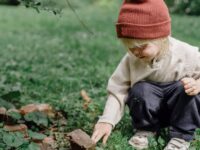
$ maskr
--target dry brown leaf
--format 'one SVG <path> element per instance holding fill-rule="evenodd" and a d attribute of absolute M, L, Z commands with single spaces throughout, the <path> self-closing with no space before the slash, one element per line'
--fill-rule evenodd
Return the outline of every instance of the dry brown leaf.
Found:
<path fill-rule="evenodd" d="M 85 90 L 81 90 L 80 95 L 81 93 L 81 97 L 82 97 L 84 101 L 83 108 L 86 109 L 88 108 L 88 106 L 91 102 L 92 101 L 91 98 L 90 98 Z"/>
<path fill-rule="evenodd" d="M 91 102 L 91 98 L 90 98 L 85 90 L 81 90 L 81 95 L 84 101 L 88 103 L 90 103 Z"/>

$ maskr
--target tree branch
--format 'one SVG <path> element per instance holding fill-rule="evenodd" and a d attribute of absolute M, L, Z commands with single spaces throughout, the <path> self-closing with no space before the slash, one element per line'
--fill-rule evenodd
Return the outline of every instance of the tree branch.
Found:
<path fill-rule="evenodd" d="M 76 17 L 82 25 L 89 33 L 93 35 L 94 34 L 88 27 L 84 22 L 79 16 L 76 11 L 73 7 L 69 1 L 70 0 L 66 0 L 67 4 L 69 7 L 74 13 Z"/>

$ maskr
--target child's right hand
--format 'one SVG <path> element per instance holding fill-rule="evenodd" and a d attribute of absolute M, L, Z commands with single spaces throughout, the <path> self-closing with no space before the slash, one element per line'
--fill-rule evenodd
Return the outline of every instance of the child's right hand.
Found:
<path fill-rule="evenodd" d="M 101 123 L 97 123 L 94 128 L 93 134 L 91 138 L 96 144 L 101 138 L 103 138 L 103 144 L 105 145 L 109 136 L 110 136 L 112 129 L 112 125 L 108 123 L 100 122 Z"/>

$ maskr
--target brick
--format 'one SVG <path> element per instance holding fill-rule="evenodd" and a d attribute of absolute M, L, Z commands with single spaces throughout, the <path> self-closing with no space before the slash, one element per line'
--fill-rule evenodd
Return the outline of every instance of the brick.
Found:
<path fill-rule="evenodd" d="M 43 143 L 44 143 L 48 144 L 53 145 L 55 142 L 53 138 L 54 137 L 46 137 L 43 139 Z"/>
<path fill-rule="evenodd" d="M 19 113 L 21 112 L 17 109 L 12 108 L 12 109 L 7 110 L 7 114 L 9 112 L 15 112 Z"/>
<path fill-rule="evenodd" d="M 67 135 L 69 138 L 70 143 L 72 150 L 95 150 L 95 143 L 91 140 L 90 136 L 80 129 L 76 129 L 78 130 L 75 130 L 67 134 Z"/>
<path fill-rule="evenodd" d="M 20 113 L 24 115 L 28 113 L 34 112 L 38 110 L 37 105 L 35 104 L 31 104 L 24 106 L 20 108 Z"/>
<path fill-rule="evenodd" d="M 0 108 L 0 115 L 5 115 L 7 110 L 5 109 L 7 108 L 1 107 Z"/>
<path fill-rule="evenodd" d="M 40 147 L 40 150 L 55 150 L 51 147 L 52 146 L 46 143 L 41 143 L 37 145 L 41 146 Z"/>
<path fill-rule="evenodd" d="M 55 114 L 54 113 L 52 107 L 48 104 L 37 104 L 37 110 L 41 112 L 43 112 L 49 116 L 52 117 L 54 117 Z"/>
<path fill-rule="evenodd" d="M 5 125 L 4 128 L 6 130 L 12 132 L 18 131 L 22 132 L 26 132 L 27 130 L 27 126 L 24 124 L 20 124 L 18 125 Z"/>

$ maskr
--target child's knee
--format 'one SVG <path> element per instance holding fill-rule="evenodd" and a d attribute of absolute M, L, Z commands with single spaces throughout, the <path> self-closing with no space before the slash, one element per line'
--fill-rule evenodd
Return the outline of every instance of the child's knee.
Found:
<path fill-rule="evenodd" d="M 152 90 L 151 91 L 152 87 L 151 83 L 145 81 L 141 81 L 136 83 L 135 83 L 129 91 L 129 98 L 140 98 L 147 99 L 144 97 L 148 97 L 150 94 L 151 96 Z"/>

